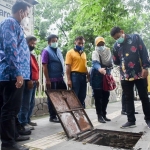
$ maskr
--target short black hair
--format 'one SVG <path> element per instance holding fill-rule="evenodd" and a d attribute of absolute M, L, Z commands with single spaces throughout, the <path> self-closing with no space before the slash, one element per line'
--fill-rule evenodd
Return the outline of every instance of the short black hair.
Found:
<path fill-rule="evenodd" d="M 49 35 L 47 39 L 49 44 L 50 41 L 52 40 L 50 39 L 57 38 L 58 40 L 58 36 L 54 34 L 50 34 L 52 35 Z"/>
<path fill-rule="evenodd" d="M 81 40 L 85 40 L 83 36 L 79 36 L 75 38 L 75 41 Z"/>
<path fill-rule="evenodd" d="M 37 38 L 34 36 L 30 35 L 26 37 L 26 39 L 27 43 L 28 43 L 33 40 L 33 41 L 37 41 Z"/>
<path fill-rule="evenodd" d="M 20 0 L 16 1 L 16 2 L 12 7 L 12 14 L 14 14 L 18 12 L 18 11 L 22 9 L 23 11 L 27 10 L 27 7 L 29 7 L 30 9 L 31 5 L 26 2 L 22 0 Z"/>
<path fill-rule="evenodd" d="M 112 28 L 110 33 L 112 37 L 117 33 L 121 32 L 119 31 L 122 30 L 120 27 L 114 27 Z"/>

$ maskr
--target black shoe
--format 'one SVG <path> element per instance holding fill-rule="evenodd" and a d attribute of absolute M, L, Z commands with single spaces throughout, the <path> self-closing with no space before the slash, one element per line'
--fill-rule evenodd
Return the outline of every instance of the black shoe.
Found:
<path fill-rule="evenodd" d="M 3 146 L 2 145 L 1 150 L 28 150 L 30 149 L 23 146 L 21 146 L 17 144 L 15 144 L 15 145 L 7 147 Z"/>
<path fill-rule="evenodd" d="M 57 118 L 50 118 L 49 121 L 52 122 L 56 123 L 60 123 L 59 119 Z"/>
<path fill-rule="evenodd" d="M 28 124 L 32 126 L 37 126 L 37 123 L 33 122 L 29 122 Z"/>
<path fill-rule="evenodd" d="M 23 125 L 19 124 L 21 125 L 17 126 L 17 130 L 20 135 L 30 135 L 31 134 L 31 130 L 29 129 L 25 129 Z"/>
<path fill-rule="evenodd" d="M 111 119 L 110 119 L 105 116 L 106 117 L 103 117 L 105 121 L 111 121 Z"/>
<path fill-rule="evenodd" d="M 146 120 L 147 125 L 150 130 L 150 120 Z"/>
<path fill-rule="evenodd" d="M 125 129 L 128 128 L 132 128 L 136 127 L 135 122 L 128 122 L 124 124 L 124 126 L 123 124 L 121 128 Z"/>
<path fill-rule="evenodd" d="M 106 123 L 104 119 L 101 115 L 98 115 L 98 121 L 101 123 Z"/>
<path fill-rule="evenodd" d="M 122 116 L 123 115 L 127 115 L 127 113 L 123 111 L 121 111 Z"/>
<path fill-rule="evenodd" d="M 25 141 L 30 139 L 30 137 L 25 137 L 27 136 L 23 137 L 25 136 L 20 136 L 18 137 L 14 140 L 18 142 L 21 141 Z"/>

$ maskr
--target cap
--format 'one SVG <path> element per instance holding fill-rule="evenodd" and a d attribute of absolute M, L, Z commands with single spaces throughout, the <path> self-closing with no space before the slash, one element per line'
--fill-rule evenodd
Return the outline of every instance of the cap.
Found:
<path fill-rule="evenodd" d="M 103 37 L 97 37 L 95 40 L 95 45 L 97 46 L 99 42 L 104 42 L 105 44 L 105 41 Z"/>

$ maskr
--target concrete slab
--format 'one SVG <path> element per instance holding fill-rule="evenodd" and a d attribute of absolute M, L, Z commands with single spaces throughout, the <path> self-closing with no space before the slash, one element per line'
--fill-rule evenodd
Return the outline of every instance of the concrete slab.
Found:
<path fill-rule="evenodd" d="M 76 150 L 91 150 L 93 149 L 98 150 L 98 149 L 105 150 L 110 150 L 114 149 L 114 148 L 89 144 L 84 145 L 82 142 L 78 142 L 70 140 L 71 141 L 67 141 L 67 139 L 60 124 L 52 123 L 49 122 L 49 117 L 44 117 L 46 118 L 38 119 L 34 120 L 35 123 L 36 121 L 38 125 L 32 133 L 31 138 L 31 140 L 24 142 L 19 143 L 22 144 L 32 147 L 29 149 L 32 150 L 69 150 L 67 149 Z M 86 111 L 93 124 L 95 128 L 109 130 L 121 131 L 128 132 L 135 132 L 133 133 L 143 132 L 145 133 L 135 146 L 134 150 L 150 150 L 150 131 L 147 126 L 144 120 L 144 117 L 140 101 L 136 101 L 135 103 L 136 107 L 136 111 L 140 113 L 136 115 L 137 123 L 136 121 L 137 128 L 123 129 L 120 128 L 122 124 L 126 123 L 127 119 L 127 117 L 123 115 L 120 114 L 121 110 L 121 103 L 119 102 L 109 103 L 108 108 L 108 117 L 112 119 L 112 121 L 105 124 L 101 124 L 97 122 L 97 118 L 95 109 L 87 109 Z"/>

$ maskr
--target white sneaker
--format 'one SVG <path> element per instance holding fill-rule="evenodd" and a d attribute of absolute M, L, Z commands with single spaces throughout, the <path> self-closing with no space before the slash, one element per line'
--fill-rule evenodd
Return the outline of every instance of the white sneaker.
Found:
<path fill-rule="evenodd" d="M 25 129 L 34 130 L 34 127 L 28 124 L 27 123 L 24 127 Z"/>

